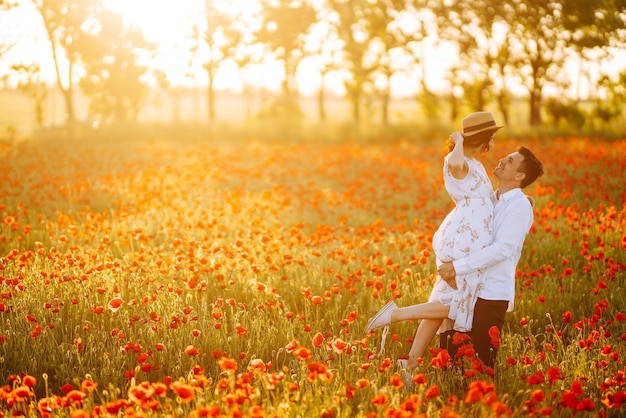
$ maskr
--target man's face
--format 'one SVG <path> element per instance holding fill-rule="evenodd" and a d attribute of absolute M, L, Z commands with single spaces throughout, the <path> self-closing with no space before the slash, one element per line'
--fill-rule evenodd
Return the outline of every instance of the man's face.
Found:
<path fill-rule="evenodd" d="M 514 152 L 500 159 L 498 164 L 494 170 L 494 173 L 500 181 L 522 181 L 524 174 L 518 171 L 520 165 L 524 158 L 519 152 Z"/>

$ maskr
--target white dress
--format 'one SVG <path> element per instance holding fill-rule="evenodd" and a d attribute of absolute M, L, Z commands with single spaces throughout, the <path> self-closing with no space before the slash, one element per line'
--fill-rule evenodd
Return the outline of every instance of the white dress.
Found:
<path fill-rule="evenodd" d="M 443 221 L 433 237 L 433 250 L 437 258 L 437 265 L 462 258 L 490 244 L 492 237 L 492 222 L 494 205 L 492 199 L 493 189 L 484 167 L 477 159 L 465 157 L 469 171 L 464 179 L 456 179 L 450 172 L 448 166 L 449 155 L 444 158 L 444 186 L 456 205 Z M 459 331 L 471 331 L 475 304 L 479 291 L 483 284 L 483 272 L 480 270 L 466 275 L 456 276 L 456 282 L 459 290 L 455 290 L 439 277 L 430 296 L 429 301 L 438 301 L 450 307 L 449 320 L 445 321 L 438 332 L 442 332 L 452 328 Z"/>

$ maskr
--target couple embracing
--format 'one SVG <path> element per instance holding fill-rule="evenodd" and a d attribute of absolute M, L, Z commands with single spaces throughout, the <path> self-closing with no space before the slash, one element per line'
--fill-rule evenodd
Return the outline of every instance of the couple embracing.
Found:
<path fill-rule="evenodd" d="M 485 169 L 477 157 L 492 149 L 495 134 L 503 126 L 498 126 L 490 112 L 474 112 L 462 120 L 463 133 L 455 132 L 449 138 L 449 152 L 444 159 L 443 170 L 445 188 L 455 203 L 455 207 L 446 217 L 433 237 L 433 250 L 436 256 L 439 276 L 432 291 L 428 302 L 400 308 L 392 301 L 385 305 L 367 324 L 366 335 L 377 328 L 385 327 L 384 336 L 391 323 L 408 320 L 421 319 L 407 360 L 398 360 L 405 386 L 410 390 L 412 386 L 412 373 L 437 333 L 440 337 L 440 347 L 446 349 L 454 357 L 456 348 L 451 342 L 453 333 L 460 332 L 469 334 L 477 356 L 488 367 L 494 366 L 498 348 L 491 343 L 490 329 L 496 327 L 499 335 L 503 325 L 506 312 L 513 309 L 515 290 L 515 274 L 525 237 L 533 224 L 533 208 L 529 198 L 521 191 L 544 173 L 542 163 L 529 149 L 522 147 L 500 159 L 493 172 L 499 186 L 494 191 Z"/>

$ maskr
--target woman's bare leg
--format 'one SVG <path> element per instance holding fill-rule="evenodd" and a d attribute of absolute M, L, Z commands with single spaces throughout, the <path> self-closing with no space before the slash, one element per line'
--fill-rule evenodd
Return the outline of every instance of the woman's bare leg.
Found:
<path fill-rule="evenodd" d="M 390 322 L 396 322 L 408 320 L 427 319 L 447 319 L 449 312 L 449 307 L 439 302 L 428 302 L 395 309 L 391 313 Z"/>
<path fill-rule="evenodd" d="M 443 319 L 423 319 L 420 323 L 417 329 L 409 354 L 407 366 L 409 370 L 415 369 L 418 365 L 418 359 L 423 357 L 432 340 L 436 335 L 438 330 L 442 323 Z"/>
<path fill-rule="evenodd" d="M 415 369 L 418 365 L 418 359 L 422 357 L 436 334 L 443 320 L 447 318 L 449 313 L 449 307 L 439 302 L 427 302 L 393 310 L 390 317 L 391 323 L 407 320 L 415 320 L 422 319 L 417 329 L 413 343 L 410 352 L 407 366 L 410 370 Z"/>

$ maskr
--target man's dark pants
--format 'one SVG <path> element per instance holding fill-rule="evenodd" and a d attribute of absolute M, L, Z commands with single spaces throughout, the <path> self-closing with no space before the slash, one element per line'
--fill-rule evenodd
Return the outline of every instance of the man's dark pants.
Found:
<path fill-rule="evenodd" d="M 497 354 L 499 348 L 493 346 L 489 333 L 489 329 L 494 326 L 501 332 L 504 322 L 505 315 L 508 308 L 508 301 L 498 300 L 495 301 L 478 298 L 475 306 L 473 322 L 471 331 L 467 333 L 471 338 L 474 349 L 477 355 L 487 367 L 494 367 Z M 444 333 L 440 334 L 440 348 L 446 349 L 452 358 L 455 359 L 459 346 L 452 343 L 452 336 L 459 331 L 451 330 Z"/>

